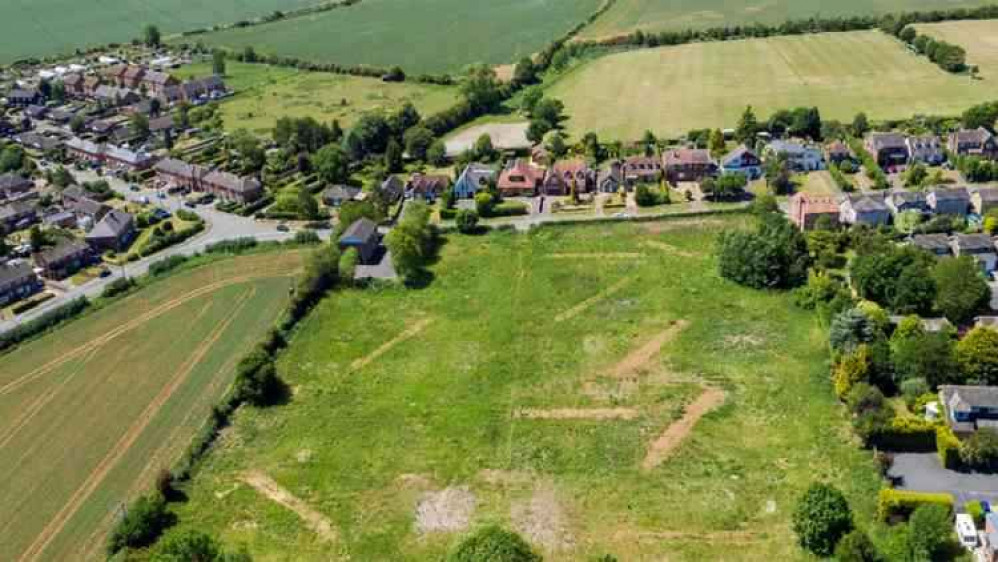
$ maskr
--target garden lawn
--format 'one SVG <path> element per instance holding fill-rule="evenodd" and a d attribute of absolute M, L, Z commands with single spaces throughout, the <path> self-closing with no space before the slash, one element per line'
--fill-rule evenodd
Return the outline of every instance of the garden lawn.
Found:
<path fill-rule="evenodd" d="M 194 528 L 215 533 L 231 545 L 246 544 L 256 560 L 332 560 L 438 560 L 471 527 L 492 521 L 518 530 L 551 561 L 587 560 L 609 552 L 624 560 L 700 561 L 730 558 L 735 547 L 738 560 L 805 560 L 789 530 L 795 498 L 814 480 L 830 481 L 847 492 L 861 525 L 869 523 L 879 482 L 869 453 L 855 447 L 844 409 L 835 401 L 828 378 L 827 334 L 810 313 L 793 308 L 788 295 L 747 290 L 719 279 L 711 248 L 719 230 L 745 227 L 747 217 L 676 219 L 655 223 L 546 227 L 524 234 L 500 231 L 479 237 L 449 236 L 426 289 L 341 290 L 326 298 L 301 326 L 279 364 L 280 375 L 294 392 L 290 404 L 265 410 L 241 409 L 188 488 L 189 502 L 175 505 L 181 522 L 175 533 Z M 726 392 L 725 405 L 706 414 L 660 467 L 642 470 L 647 448 L 703 391 L 703 384 Z M 286 491 L 301 517 L 245 483 L 264 475 Z M 624 409 L 625 419 L 530 419 L 525 415 L 591 415 L 595 409 Z M 664 333 L 662 353 L 642 362 L 632 352 Z M 448 489 L 444 498 L 416 516 L 420 501 Z"/>
<path fill-rule="evenodd" d="M 354 6 L 242 29 L 229 29 L 182 40 L 201 41 L 210 46 L 223 46 L 238 50 L 251 46 L 259 53 L 276 54 L 345 65 L 400 66 L 410 73 L 433 73 L 458 71 L 468 64 L 479 62 L 494 64 L 508 63 L 539 51 L 552 41 L 583 21 L 597 9 L 601 0 L 363 0 Z"/>
<path fill-rule="evenodd" d="M 945 72 L 931 62 L 908 51 L 900 42 L 875 30 L 694 44 L 633 51 L 601 57 L 578 66 L 548 88 L 546 95 L 560 99 L 566 104 L 567 127 L 576 140 L 587 131 L 626 141 L 636 141 L 647 128 L 665 137 L 679 135 L 691 129 L 735 127 L 746 105 L 752 105 L 761 121 L 777 109 L 816 105 L 824 118 L 850 121 L 857 112 L 864 111 L 873 119 L 904 118 L 919 114 L 958 115 L 970 105 L 994 98 L 993 89 L 987 80 L 979 81 Z"/>
<path fill-rule="evenodd" d="M 582 37 L 589 39 L 621 35 L 635 30 L 654 31 L 696 29 L 751 24 L 755 23 L 778 24 L 790 19 L 801 19 L 813 17 L 842 17 L 979 6 L 989 4 L 988 0 L 840 0 L 833 2 L 818 0 L 675 0 L 666 2 L 661 0 L 617 0 L 614 6 L 583 32 Z"/>
<path fill-rule="evenodd" d="M 266 332 L 286 305 L 290 276 L 301 267 L 299 252 L 227 259 L 174 275 L 3 355 L 0 376 L 0 554 L 1 560 L 103 560 L 104 537 L 125 504 L 150 489 L 159 469 L 170 468 L 208 417 L 210 410 L 231 382 L 235 364 Z"/>
<path fill-rule="evenodd" d="M 458 92 L 457 87 L 418 84 L 413 82 L 399 83 L 386 83 L 378 79 L 317 72 L 305 72 L 259 64 L 244 64 L 229 61 L 225 81 L 235 90 L 236 95 L 223 102 L 221 106 L 225 129 L 232 131 L 243 127 L 255 133 L 269 135 L 279 117 L 311 117 L 325 123 L 338 119 L 344 128 L 350 125 L 366 112 L 379 110 L 392 111 L 411 101 L 424 117 L 443 110 L 457 102 Z M 203 63 L 182 68 L 180 75 L 190 77 L 211 74 L 211 64 Z"/>
<path fill-rule="evenodd" d="M 189 0 L 158 0 L 154 2 L 143 0 L 38 0 L 24 1 L 16 0 L 3 3 L 3 16 L 0 20 L 0 63 L 8 63 L 22 58 L 73 53 L 76 49 L 114 42 L 127 42 L 141 35 L 146 24 L 157 24 L 164 34 L 267 15 L 277 9 L 286 10 L 319 3 L 314 0 L 213 0 L 209 2 L 197 2 Z"/>

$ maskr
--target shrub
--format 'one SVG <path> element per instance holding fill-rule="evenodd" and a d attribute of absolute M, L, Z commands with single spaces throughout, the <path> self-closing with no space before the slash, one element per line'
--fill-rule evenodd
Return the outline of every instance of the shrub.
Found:
<path fill-rule="evenodd" d="M 204 252 L 207 254 L 219 253 L 238 254 L 250 249 L 255 248 L 258 244 L 257 239 L 250 237 L 244 237 L 231 240 L 225 240 L 206 246 Z"/>
<path fill-rule="evenodd" d="M 976 500 L 968 501 L 964 506 L 968 515 L 972 517 L 976 526 L 982 529 L 985 525 L 985 515 L 983 507 L 980 501 Z"/>
<path fill-rule="evenodd" d="M 302 245 L 313 245 L 321 243 L 321 239 L 315 231 L 311 230 L 298 230 L 295 234 L 293 239 L 294 243 Z"/>
<path fill-rule="evenodd" d="M 839 542 L 835 548 L 834 555 L 836 562 L 879 562 L 882 560 L 874 544 L 865 533 L 857 529 L 855 529 L 844 536 Z"/>
<path fill-rule="evenodd" d="M 174 522 L 174 518 L 167 510 L 166 503 L 162 496 L 141 496 L 131 504 L 123 517 L 112 530 L 108 537 L 107 548 L 108 554 L 112 555 L 125 548 L 141 548 L 151 544 Z"/>
<path fill-rule="evenodd" d="M 899 386 L 900 391 L 905 400 L 906 405 L 909 409 L 913 409 L 917 400 L 930 391 L 929 385 L 924 378 L 916 377 L 901 382 Z"/>
<path fill-rule="evenodd" d="M 178 209 L 175 213 L 176 217 L 184 221 L 191 222 L 201 222 L 202 220 L 200 216 L 196 213 L 192 211 L 185 209 Z"/>
<path fill-rule="evenodd" d="M 880 389 L 864 382 L 860 382 L 852 387 L 846 396 L 846 403 L 850 411 L 855 414 L 860 414 L 867 411 L 878 410 L 884 407 L 884 397 Z"/>
<path fill-rule="evenodd" d="M 977 327 L 969 331 L 955 346 L 955 352 L 960 369 L 968 384 L 987 385 L 993 385 L 998 384 L 998 331 L 988 327 Z"/>
<path fill-rule="evenodd" d="M 998 433 L 989 429 L 980 429 L 960 443 L 960 460 L 966 466 L 976 470 L 992 472 L 998 469 Z"/>
<path fill-rule="evenodd" d="M 505 201 L 492 208 L 490 217 L 500 217 L 519 216 L 528 214 L 529 208 L 527 204 L 516 201 Z"/>
<path fill-rule="evenodd" d="M 853 529 L 852 513 L 846 500 L 840 491 L 830 485 L 821 483 L 813 483 L 799 500 L 793 514 L 793 527 L 801 547 L 819 556 L 830 556 L 839 540 Z"/>
<path fill-rule="evenodd" d="M 151 263 L 148 268 L 148 272 L 150 276 L 157 276 L 162 275 L 177 268 L 187 262 L 189 258 L 182 255 L 173 255 Z"/>
<path fill-rule="evenodd" d="M 861 344 L 852 352 L 848 353 L 842 357 L 835 368 L 834 379 L 835 392 L 840 399 L 845 399 L 854 385 L 862 381 L 868 380 L 871 362 L 869 345 Z"/>
<path fill-rule="evenodd" d="M 113 297 L 126 292 L 133 288 L 136 284 L 133 278 L 121 277 L 112 281 L 107 285 L 105 287 L 102 292 L 102 297 L 107 298 Z"/>
<path fill-rule="evenodd" d="M 518 535 L 495 526 L 486 526 L 463 540 L 447 558 L 447 562 L 541 562 L 542 557 L 535 553 L 527 543 Z"/>
<path fill-rule="evenodd" d="M 456 224 L 458 231 L 464 234 L 470 234 L 476 232 L 477 230 L 479 218 L 477 212 L 473 210 L 462 209 L 457 212 L 456 219 Z"/>
<path fill-rule="evenodd" d="M 357 265 L 359 264 L 359 253 L 356 248 L 349 248 L 340 256 L 338 268 L 340 278 L 347 282 L 353 282 L 356 272 Z"/>
<path fill-rule="evenodd" d="M 873 430 L 868 439 L 868 445 L 891 451 L 928 452 L 935 450 L 936 444 L 936 425 L 921 418 L 911 417 L 891 417 L 888 422 Z"/>
<path fill-rule="evenodd" d="M 640 207 L 651 207 L 669 203 L 670 199 L 668 193 L 645 184 L 639 184 L 635 191 L 635 202 Z"/>
<path fill-rule="evenodd" d="M 859 308 L 852 308 L 835 316 L 830 326 L 829 343 L 834 350 L 847 352 L 856 349 L 860 344 L 872 342 L 874 338 L 874 326 L 867 316 Z"/>
<path fill-rule="evenodd" d="M 953 544 L 952 509 L 948 506 L 928 504 L 917 507 L 911 515 L 908 523 L 911 534 L 911 545 L 914 558 L 920 560 L 943 560 L 947 558 L 946 553 L 951 551 L 949 547 Z"/>
<path fill-rule="evenodd" d="M 961 446 L 960 442 L 949 426 L 944 423 L 936 427 L 936 447 L 937 453 L 943 466 L 950 469 L 955 469 L 959 467 L 961 462 L 961 458 L 960 454 Z"/>
<path fill-rule="evenodd" d="M 907 520 L 910 515 L 921 505 L 940 505 L 952 511 L 954 503 L 954 499 L 952 495 L 945 493 L 929 493 L 900 490 L 886 488 L 879 491 L 877 506 L 877 519 L 883 522 L 895 522 Z"/>

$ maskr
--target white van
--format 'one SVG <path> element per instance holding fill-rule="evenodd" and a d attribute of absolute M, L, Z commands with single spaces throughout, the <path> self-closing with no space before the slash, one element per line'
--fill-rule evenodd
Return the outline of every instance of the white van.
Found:
<path fill-rule="evenodd" d="M 977 531 L 972 518 L 969 514 L 964 513 L 960 513 L 956 515 L 955 529 L 961 544 L 968 549 L 974 549 L 978 544 L 978 538 Z"/>

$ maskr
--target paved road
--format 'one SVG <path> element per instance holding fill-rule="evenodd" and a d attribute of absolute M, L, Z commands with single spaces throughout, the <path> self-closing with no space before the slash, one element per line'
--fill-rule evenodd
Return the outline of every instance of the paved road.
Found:
<path fill-rule="evenodd" d="M 904 477 L 898 487 L 902 489 L 926 492 L 944 492 L 953 494 L 959 505 L 972 500 L 987 500 L 993 505 L 998 505 L 998 475 L 975 473 L 964 473 L 944 468 L 936 453 L 899 453 L 894 455 L 894 463 L 888 475 Z"/>
<path fill-rule="evenodd" d="M 273 221 L 260 221 L 217 211 L 209 206 L 201 206 L 195 210 L 206 221 L 206 230 L 194 237 L 151 256 L 127 264 L 122 267 L 111 267 L 111 276 L 98 278 L 64 291 L 41 305 L 14 318 L 0 321 L 0 333 L 6 332 L 21 323 L 32 319 L 81 296 L 92 298 L 98 296 L 109 283 L 123 276 L 133 277 L 145 274 L 150 264 L 173 255 L 191 255 L 203 250 L 206 246 L 220 241 L 250 236 L 260 241 L 283 241 L 294 237 L 294 232 L 281 232 L 276 230 L 277 223 Z M 132 193 L 127 183 L 109 176 L 99 177 L 91 170 L 82 172 L 71 170 L 78 182 L 102 179 L 107 180 L 110 186 L 130 200 L 145 196 L 152 202 L 172 211 L 182 208 L 182 200 L 178 197 L 167 196 L 160 199 L 155 191 L 150 189 Z M 330 231 L 319 231 L 320 238 L 328 238 Z"/>

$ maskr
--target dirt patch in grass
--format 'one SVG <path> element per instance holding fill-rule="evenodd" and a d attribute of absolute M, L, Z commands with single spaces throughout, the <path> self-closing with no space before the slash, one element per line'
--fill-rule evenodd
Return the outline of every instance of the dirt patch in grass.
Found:
<path fill-rule="evenodd" d="M 370 364 L 399 344 L 417 335 L 425 329 L 433 320 L 425 318 L 418 321 L 394 338 L 383 344 L 366 356 L 356 360 L 351 365 L 351 369 L 355 371 L 363 368 Z"/>
<path fill-rule="evenodd" d="M 565 408 L 561 409 L 522 409 L 515 412 L 514 417 L 518 418 L 544 420 L 632 420 L 638 418 L 639 412 L 633 408 L 600 408 L 580 409 Z"/>
<path fill-rule="evenodd" d="M 660 354 L 662 347 L 671 341 L 690 324 L 685 320 L 680 320 L 673 323 L 666 329 L 658 333 L 649 340 L 629 353 L 624 359 L 612 367 L 609 374 L 615 378 L 622 378 L 633 375 L 646 368 L 649 362 Z"/>
<path fill-rule="evenodd" d="M 468 528 L 476 507 L 476 497 L 466 485 L 459 487 L 449 487 L 439 491 L 425 493 L 420 499 L 416 508 L 416 528 L 420 533 L 443 532 L 455 532 L 462 531 Z"/>
<path fill-rule="evenodd" d="M 760 336 L 748 334 L 741 334 L 739 335 L 729 335 L 724 338 L 724 345 L 726 348 L 745 349 L 757 347 L 765 343 L 765 339 Z"/>
<path fill-rule="evenodd" d="M 644 230 L 650 234 L 659 234 L 679 230 L 683 230 L 706 227 L 707 226 L 721 226 L 725 225 L 725 221 L 721 219 L 715 219 L 706 218 L 702 219 L 691 219 L 673 220 L 644 224 Z"/>
<path fill-rule="evenodd" d="M 575 540 L 568 526 L 568 522 L 565 512 L 557 498 L 553 487 L 549 484 L 543 484 L 535 489 L 529 500 L 514 503 L 511 508 L 511 517 L 514 527 L 531 544 L 540 545 L 550 551 L 559 551 L 571 549 L 575 545 Z"/>
<path fill-rule="evenodd" d="M 697 252 L 692 252 L 684 250 L 672 245 L 659 241 L 646 241 L 641 244 L 642 246 L 656 249 L 668 254 L 686 258 L 695 258 L 702 257 L 702 254 Z"/>
<path fill-rule="evenodd" d="M 295 513 L 314 532 L 325 542 L 335 542 L 337 538 L 337 533 L 328 519 L 322 514 L 316 511 L 304 502 L 283 488 L 267 475 L 257 471 L 253 471 L 243 475 L 242 480 L 268 499 Z"/>
<path fill-rule="evenodd" d="M 401 487 L 408 489 L 421 489 L 430 488 L 432 484 L 431 478 L 423 474 L 405 473 L 398 476 L 396 480 Z"/>
<path fill-rule="evenodd" d="M 633 281 L 633 278 L 624 278 L 590 298 L 583 301 L 555 317 L 555 322 L 562 322 L 571 319 L 585 311 L 602 300 L 611 296 L 626 287 L 629 283 Z"/>
<path fill-rule="evenodd" d="M 692 431 L 699 420 L 709 412 L 723 404 L 725 395 L 722 390 L 712 387 L 706 387 L 704 391 L 690 406 L 686 408 L 682 417 L 665 429 L 663 433 L 650 444 L 649 449 L 641 466 L 643 470 L 651 470 L 669 458 L 674 451 Z"/>

